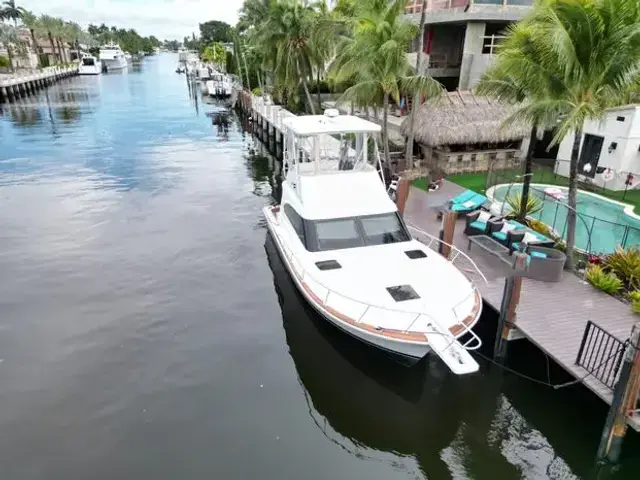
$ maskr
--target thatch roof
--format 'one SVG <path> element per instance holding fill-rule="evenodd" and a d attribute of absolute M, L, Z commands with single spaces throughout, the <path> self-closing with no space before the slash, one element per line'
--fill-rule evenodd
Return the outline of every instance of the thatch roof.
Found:
<path fill-rule="evenodd" d="M 504 125 L 504 121 L 513 113 L 515 107 L 484 97 L 476 96 L 469 92 L 456 92 L 444 93 L 439 99 L 426 102 L 418 112 L 414 129 L 415 141 L 421 144 L 436 147 L 446 145 L 485 143 L 495 143 L 521 140 L 530 133 L 530 127 L 522 123 L 514 122 Z M 409 118 L 407 117 L 401 125 L 401 133 L 406 137 L 408 132 Z"/>

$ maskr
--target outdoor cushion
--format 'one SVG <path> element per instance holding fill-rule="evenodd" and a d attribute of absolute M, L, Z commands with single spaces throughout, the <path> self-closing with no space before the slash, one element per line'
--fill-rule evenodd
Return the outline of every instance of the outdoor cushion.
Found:
<path fill-rule="evenodd" d="M 476 194 L 477 193 L 471 190 L 466 190 L 458 195 L 452 199 L 451 200 L 452 203 L 457 204 L 463 203 L 472 199 Z"/>
<path fill-rule="evenodd" d="M 531 257 L 540 258 L 547 258 L 547 254 L 542 252 L 534 251 L 532 251 L 529 253 Z"/>
<path fill-rule="evenodd" d="M 539 237 L 533 234 L 529 231 L 527 231 L 524 235 L 523 239 L 521 240 L 525 243 L 531 243 L 538 242 L 540 241 Z"/>
<path fill-rule="evenodd" d="M 498 233 L 502 233 L 504 236 L 499 238 L 505 238 L 506 240 L 506 234 L 511 231 L 515 230 L 517 228 L 515 225 L 508 223 L 504 223 L 501 229 L 500 228 L 500 232 L 495 232 Z"/>
<path fill-rule="evenodd" d="M 493 237 L 503 241 L 507 239 L 507 234 L 501 231 L 497 231 L 499 232 L 493 232 L 492 235 Z"/>
<path fill-rule="evenodd" d="M 463 207 L 467 208 L 471 208 L 475 206 L 476 204 L 472 199 L 461 204 Z"/>
<path fill-rule="evenodd" d="M 524 229 L 526 229 L 526 227 L 518 222 L 514 220 L 509 220 L 509 222 L 510 224 L 515 226 L 517 230 Z"/>
<path fill-rule="evenodd" d="M 520 249 L 520 242 L 515 242 L 511 244 L 514 249 L 519 251 Z"/>
<path fill-rule="evenodd" d="M 482 222 L 478 220 L 476 220 L 470 224 L 470 226 L 476 229 L 485 231 L 484 230 L 486 229 L 486 222 Z"/>
<path fill-rule="evenodd" d="M 491 214 L 490 212 L 486 212 L 482 211 L 484 212 L 480 212 L 478 216 L 477 221 L 485 223 L 491 218 Z"/>

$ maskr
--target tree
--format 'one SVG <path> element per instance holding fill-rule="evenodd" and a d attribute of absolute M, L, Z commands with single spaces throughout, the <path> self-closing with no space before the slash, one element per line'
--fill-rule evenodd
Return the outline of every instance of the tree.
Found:
<path fill-rule="evenodd" d="M 202 45 L 208 45 L 214 42 L 220 42 L 225 43 L 233 41 L 233 28 L 228 24 L 224 22 L 216 20 L 212 20 L 204 23 L 199 24 L 201 41 Z"/>
<path fill-rule="evenodd" d="M 11 72 L 14 72 L 13 57 L 13 50 L 14 46 L 18 43 L 18 38 L 16 30 L 14 27 L 4 24 L 0 24 L 0 42 L 6 46 L 8 58 L 9 68 Z"/>
<path fill-rule="evenodd" d="M 15 0 L 5 0 L 2 5 L 4 6 L 1 10 L 1 18 L 13 20 L 16 27 L 18 26 L 18 22 L 26 11 L 23 7 L 16 5 Z"/>
<path fill-rule="evenodd" d="M 39 19 L 39 23 L 41 27 L 46 34 L 49 40 L 52 52 L 52 55 L 55 60 L 56 52 L 54 40 L 54 36 L 57 32 L 59 25 L 57 19 L 51 16 L 47 15 L 41 15 Z M 63 58 L 60 54 L 59 59 Z"/>
<path fill-rule="evenodd" d="M 442 90 L 441 85 L 430 77 L 412 73 L 407 58 L 408 45 L 417 35 L 418 27 L 402 18 L 406 4 L 406 0 L 361 0 L 355 7 L 355 29 L 352 39 L 342 48 L 332 68 L 336 71 L 338 79 L 355 78 L 356 84 L 345 91 L 342 99 L 375 106 L 382 105 L 383 111 L 382 132 L 385 161 L 390 162 L 388 134 L 388 114 L 390 99 L 399 104 L 401 89 L 424 94 L 433 97 L 438 96 Z"/>
<path fill-rule="evenodd" d="M 83 31 L 81 27 L 77 23 L 73 22 L 65 22 L 65 31 L 67 38 L 73 45 L 76 49 L 77 54 L 77 58 L 79 61 L 81 57 L 80 48 L 80 39 L 83 35 Z"/>
<path fill-rule="evenodd" d="M 603 118 L 606 109 L 626 101 L 630 92 L 637 87 L 640 77 L 640 3 L 626 0 L 545 0 L 538 4 L 530 16 L 522 25 L 511 30 L 498 58 L 499 72 L 505 81 L 517 82 L 526 98 L 519 106 L 511 119 L 523 121 L 535 126 L 540 122 L 555 126 L 553 143 L 557 143 L 568 135 L 574 134 L 570 163 L 567 224 L 567 268 L 572 268 L 575 239 L 578 168 L 584 121 Z"/>
<path fill-rule="evenodd" d="M 312 73 L 314 61 L 314 54 L 312 41 L 316 11 L 313 5 L 303 4 L 296 0 L 277 0 L 270 3 L 267 17 L 256 37 L 256 41 L 271 53 L 273 71 L 278 81 L 284 85 L 293 88 L 301 84 L 311 112 L 315 115 L 315 108 L 308 89 L 308 80 Z"/>
<path fill-rule="evenodd" d="M 224 68 L 225 63 L 226 59 L 226 52 L 224 47 L 221 42 L 216 42 L 207 46 L 201 56 L 202 60 L 206 62 L 217 64 L 220 68 Z"/>
<path fill-rule="evenodd" d="M 37 38 L 37 33 L 40 33 L 41 29 L 41 26 L 36 15 L 29 11 L 25 11 L 22 15 L 22 23 L 29 29 L 32 43 L 34 49 L 38 55 L 38 65 L 41 66 L 42 64 L 41 53 L 42 55 L 42 50 L 38 43 Z"/>

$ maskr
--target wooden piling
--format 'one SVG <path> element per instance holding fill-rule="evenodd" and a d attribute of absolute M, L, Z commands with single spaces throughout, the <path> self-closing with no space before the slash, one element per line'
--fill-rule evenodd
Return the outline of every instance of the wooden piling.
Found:
<path fill-rule="evenodd" d="M 398 180 L 396 191 L 396 198 L 395 202 L 397 207 L 400 214 L 403 215 L 408 197 L 409 193 L 409 180 L 403 177 Z"/>
<path fill-rule="evenodd" d="M 439 253 L 445 257 L 448 258 L 451 251 L 450 245 L 453 245 L 453 241 L 457 217 L 457 213 L 455 211 L 447 209 L 442 214 L 442 221 L 439 236 L 443 243 L 439 243 Z"/>
<path fill-rule="evenodd" d="M 507 347 L 511 331 L 515 328 L 517 316 L 517 308 L 519 303 L 522 286 L 522 275 L 526 270 L 529 255 L 523 252 L 517 251 L 513 253 L 513 271 L 505 280 L 505 284 L 501 306 L 498 321 L 498 325 L 494 347 L 494 357 L 496 361 L 502 362 L 506 359 L 507 353 Z"/>
<path fill-rule="evenodd" d="M 632 330 L 629 342 L 625 351 L 619 377 L 614 389 L 612 402 L 606 420 L 597 454 L 597 460 L 601 462 L 607 460 L 611 462 L 617 462 L 620 456 L 622 444 L 627 430 L 627 416 L 635 409 L 640 391 L 640 323 L 636 323 Z"/>

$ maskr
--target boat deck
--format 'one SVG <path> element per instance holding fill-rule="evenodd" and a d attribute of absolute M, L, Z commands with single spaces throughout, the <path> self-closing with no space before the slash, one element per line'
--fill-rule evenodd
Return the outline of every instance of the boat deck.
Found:
<path fill-rule="evenodd" d="M 559 283 L 548 283 L 524 278 L 517 314 L 516 327 L 523 335 L 608 404 L 612 402 L 612 390 L 575 363 L 587 322 L 590 320 L 623 342 L 629 337 L 632 327 L 638 320 L 627 305 L 595 289 L 577 276 L 566 272 Z M 428 193 L 415 187 L 411 188 L 404 215 L 408 222 L 433 235 L 438 235 L 442 222 L 436 218 L 436 208 L 466 189 L 445 180 L 439 190 Z M 458 219 L 453 244 L 468 254 L 487 277 L 487 283 L 478 282 L 478 287 L 484 299 L 499 312 L 506 277 L 504 268 L 496 263 L 496 259 L 479 249 L 467 250 L 468 238 L 464 233 L 464 219 Z M 636 431 L 640 431 L 640 415 L 636 414 L 628 422 Z"/>

